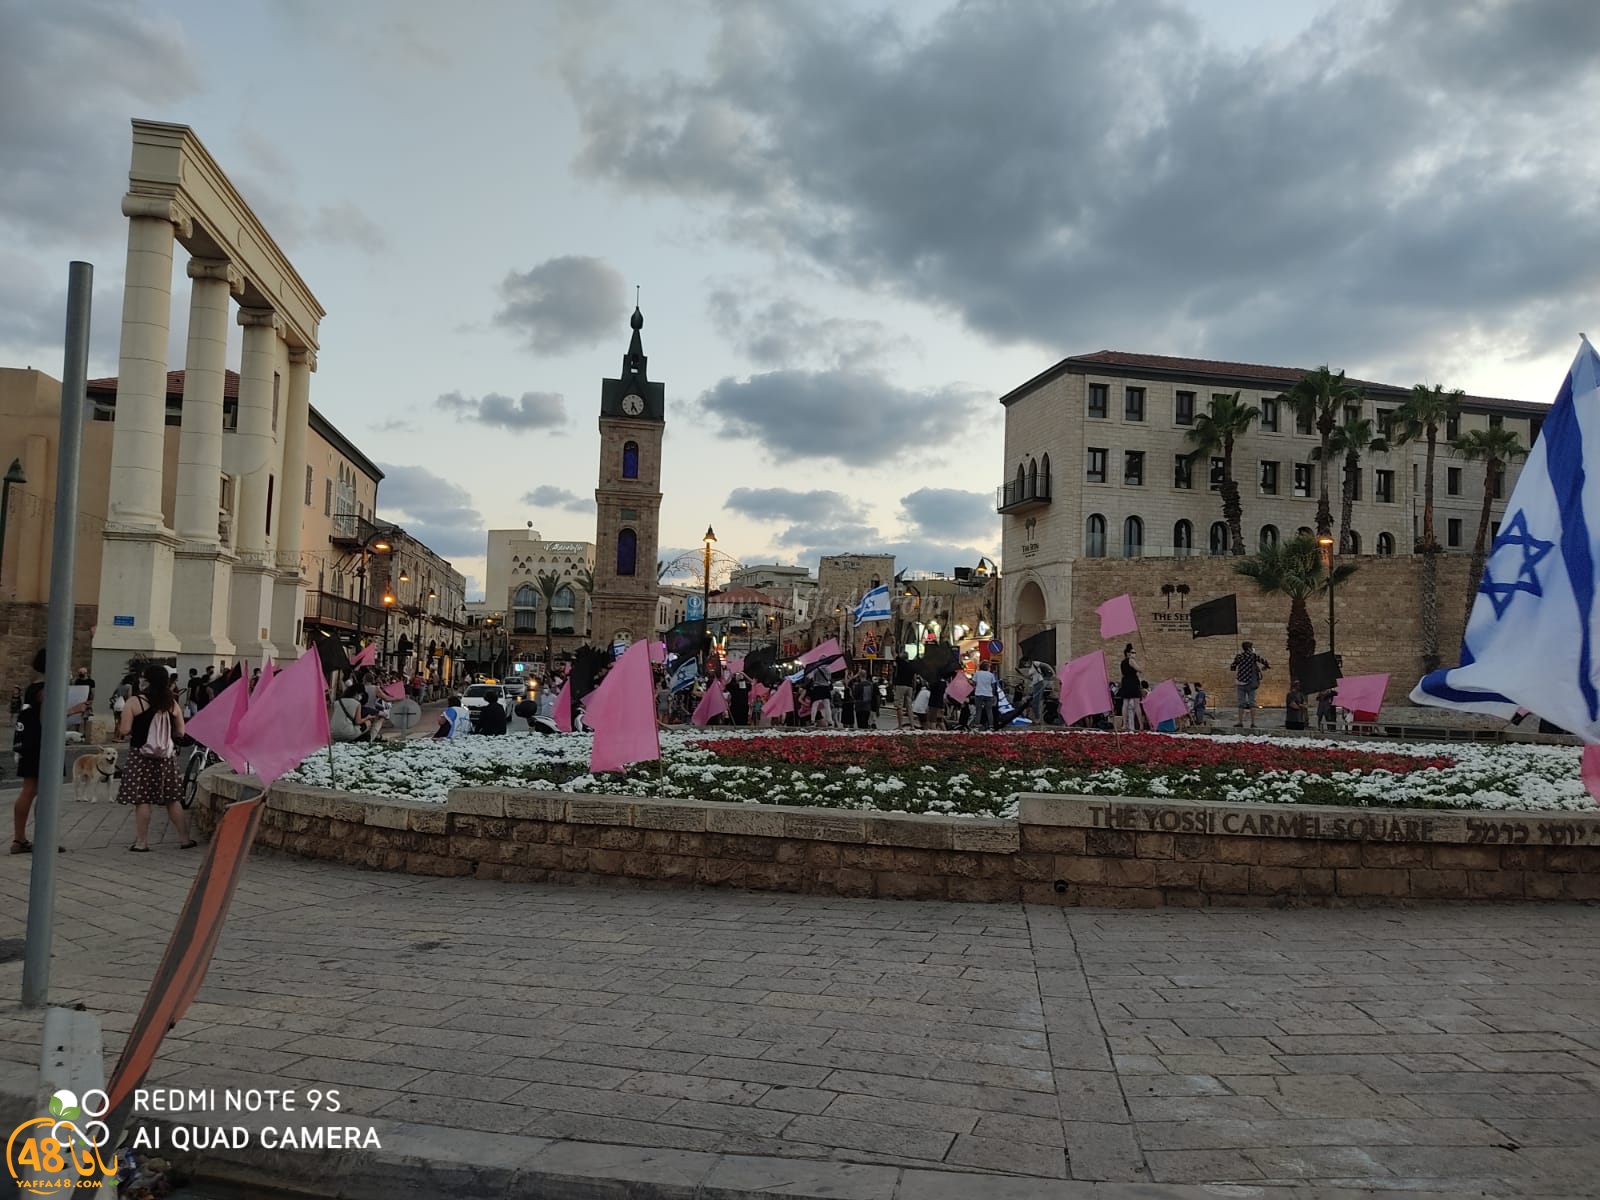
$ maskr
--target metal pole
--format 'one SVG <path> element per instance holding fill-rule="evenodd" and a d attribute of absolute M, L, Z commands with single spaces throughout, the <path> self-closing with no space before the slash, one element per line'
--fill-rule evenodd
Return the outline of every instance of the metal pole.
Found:
<path fill-rule="evenodd" d="M 71 667 L 78 498 L 92 299 L 93 265 L 72 261 L 69 272 L 57 471 L 56 506 L 53 522 L 51 574 L 38 788 L 21 1001 L 25 1007 L 38 1008 L 47 1005 L 55 891 L 55 873 L 60 827 L 60 802 L 64 769 L 67 696 Z"/>
<path fill-rule="evenodd" d="M 1328 584 L 1329 604 L 1329 653 L 1336 653 L 1334 580 L 1331 571 L 1331 554 L 1330 557 L 1330 575 Z"/>
<path fill-rule="evenodd" d="M 7 477 L 0 486 L 0 578 L 3 578 L 3 560 L 6 542 L 7 519 L 9 508 L 9 494 L 11 487 L 11 480 Z"/>

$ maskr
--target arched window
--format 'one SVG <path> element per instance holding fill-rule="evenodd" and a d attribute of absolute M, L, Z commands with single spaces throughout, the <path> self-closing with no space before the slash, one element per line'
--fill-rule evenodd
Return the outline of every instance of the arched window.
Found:
<path fill-rule="evenodd" d="M 1259 534 L 1259 546 L 1263 550 L 1278 546 L 1279 539 L 1279 531 L 1275 525 L 1268 524 L 1261 527 Z"/>
<path fill-rule="evenodd" d="M 1033 496 L 1037 495 L 1037 479 L 1038 475 L 1037 464 L 1035 460 L 1030 459 L 1027 472 L 1026 487 L 1025 495 L 1029 496 Z"/>
<path fill-rule="evenodd" d="M 1392 557 L 1395 553 L 1395 540 L 1393 535 L 1387 532 L 1381 532 L 1378 536 L 1376 546 L 1376 552 L 1379 556 Z"/>
<path fill-rule="evenodd" d="M 1087 519 L 1085 549 L 1085 557 L 1097 558 L 1106 556 L 1106 520 L 1101 514 L 1093 514 Z"/>
<path fill-rule="evenodd" d="M 573 590 L 567 586 L 563 586 L 555 592 L 552 602 L 552 608 L 559 610 L 571 610 L 575 608 L 575 599 Z"/>
<path fill-rule="evenodd" d="M 1193 526 L 1191 522 L 1185 519 L 1176 522 L 1173 531 L 1173 545 L 1176 555 L 1180 557 L 1186 556 L 1193 550 Z"/>
<path fill-rule="evenodd" d="M 1314 537 L 1314 530 L 1306 526 L 1299 526 L 1296 531 L 1297 536 Z"/>
<path fill-rule="evenodd" d="M 639 471 L 639 451 L 637 442 L 629 441 L 624 444 L 622 455 L 622 478 L 627 479 L 637 479 Z"/>
<path fill-rule="evenodd" d="M 1143 522 L 1138 516 L 1131 516 L 1125 519 L 1123 534 L 1123 548 L 1122 553 L 1124 558 L 1142 557 L 1143 539 Z"/>
<path fill-rule="evenodd" d="M 1361 554 L 1361 542 L 1360 535 L 1352 529 L 1347 531 L 1346 535 L 1348 540 L 1347 544 L 1348 546 L 1347 553 L 1354 554 Z"/>
<path fill-rule="evenodd" d="M 1230 535 L 1228 527 L 1225 522 L 1219 521 L 1212 523 L 1209 532 L 1209 552 L 1213 555 L 1225 555 L 1229 553 L 1230 541 Z"/>
<path fill-rule="evenodd" d="M 1050 462 L 1049 455 L 1045 453 L 1042 457 L 1040 464 L 1040 474 L 1048 488 L 1050 476 Z"/>
<path fill-rule="evenodd" d="M 512 601 L 512 627 L 515 632 L 524 633 L 537 632 L 537 613 L 540 597 L 539 592 L 531 585 L 525 584 L 517 588 Z"/>
<path fill-rule="evenodd" d="M 1026 477 L 1024 465 L 1019 462 L 1016 474 L 1016 487 L 1019 494 L 1021 493 L 1025 484 Z"/>
<path fill-rule="evenodd" d="M 637 553 L 637 534 L 632 528 L 625 528 L 618 534 L 617 547 L 617 575 L 629 578 L 635 574 Z"/>

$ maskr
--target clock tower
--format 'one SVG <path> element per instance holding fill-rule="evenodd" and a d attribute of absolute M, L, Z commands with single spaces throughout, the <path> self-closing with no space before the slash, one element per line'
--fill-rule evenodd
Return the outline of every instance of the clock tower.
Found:
<path fill-rule="evenodd" d="M 615 642 L 653 638 L 658 608 L 657 560 L 662 441 L 664 430 L 664 386 L 648 380 L 641 336 L 643 316 L 637 305 L 630 321 L 632 336 L 619 378 L 603 380 L 599 420 L 600 460 L 596 491 L 597 521 L 591 627 L 591 641 L 606 648 Z"/>

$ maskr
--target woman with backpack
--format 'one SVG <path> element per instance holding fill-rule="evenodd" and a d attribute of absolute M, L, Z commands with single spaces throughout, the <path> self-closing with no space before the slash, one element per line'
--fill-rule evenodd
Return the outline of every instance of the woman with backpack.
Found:
<path fill-rule="evenodd" d="M 141 691 L 127 702 L 118 723 L 118 738 L 129 738 L 130 750 L 126 758 L 117 803 L 135 806 L 136 840 L 129 848 L 132 852 L 149 852 L 147 841 L 152 806 L 163 805 L 180 838 L 179 849 L 188 849 L 198 845 L 189 835 L 187 817 L 180 804 L 182 790 L 175 763 L 176 747 L 184 732 L 184 720 L 173 692 L 171 677 L 165 667 L 157 664 L 144 668 Z"/>

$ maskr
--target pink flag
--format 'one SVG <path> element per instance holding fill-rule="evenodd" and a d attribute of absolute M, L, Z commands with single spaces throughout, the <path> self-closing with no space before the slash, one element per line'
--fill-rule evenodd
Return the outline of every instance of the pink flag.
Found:
<path fill-rule="evenodd" d="M 570 678 L 563 681 L 562 686 L 555 703 L 552 715 L 557 728 L 563 732 L 573 732 L 573 710 Z"/>
<path fill-rule="evenodd" d="M 379 687 L 378 694 L 385 699 L 392 701 L 398 701 L 404 699 L 406 694 L 405 682 L 396 680 Z"/>
<path fill-rule="evenodd" d="M 1600 804 L 1600 745 L 1588 744 L 1584 746 L 1581 758 L 1580 776 L 1588 793 Z"/>
<path fill-rule="evenodd" d="M 1057 671 L 1061 686 L 1060 706 L 1063 723 L 1070 725 L 1087 716 L 1109 712 L 1113 709 L 1106 670 L 1104 650 L 1097 650 L 1062 665 Z"/>
<path fill-rule="evenodd" d="M 752 682 L 750 690 L 750 700 L 757 700 L 762 699 L 771 694 L 771 690 L 764 684 L 757 682 Z"/>
<path fill-rule="evenodd" d="M 245 774 L 247 767 L 245 759 L 233 749 L 233 742 L 249 704 L 249 687 L 247 679 L 241 676 L 186 722 L 185 732 L 202 745 L 214 751 L 237 772 Z"/>
<path fill-rule="evenodd" d="M 584 721 L 594 732 L 590 766 L 591 772 L 620 770 L 632 763 L 660 759 L 660 747 L 654 705 L 654 689 L 647 642 L 635 642 L 624 652 L 585 703 Z"/>
<path fill-rule="evenodd" d="M 793 684 L 785 679 L 774 691 L 770 701 L 764 706 L 762 715 L 763 719 L 783 717 L 796 712 Z"/>
<path fill-rule="evenodd" d="M 1121 636 L 1137 631 L 1138 627 L 1130 594 L 1124 594 L 1106 601 L 1097 607 L 1096 612 L 1100 619 L 1101 633 L 1102 638 L 1109 638 Z"/>
<path fill-rule="evenodd" d="M 964 672 L 958 672 L 952 680 L 946 685 L 945 697 L 958 703 L 964 703 L 972 694 L 975 686 Z"/>
<path fill-rule="evenodd" d="M 280 669 L 275 667 L 270 658 L 264 658 L 261 672 L 250 698 L 250 703 L 254 704 L 260 700 L 275 675 L 281 673 Z"/>
<path fill-rule="evenodd" d="M 369 643 L 354 655 L 350 656 L 348 661 L 352 668 L 375 665 L 376 656 L 376 643 Z"/>
<path fill-rule="evenodd" d="M 803 666 L 809 666 L 840 655 L 842 651 L 838 641 L 835 637 L 817 646 L 803 654 L 798 661 Z"/>
<path fill-rule="evenodd" d="M 1153 727 L 1167 720 L 1174 720 L 1189 715 L 1189 706 L 1175 682 L 1169 679 L 1154 685 L 1143 701 L 1143 711 Z"/>
<path fill-rule="evenodd" d="M 1336 685 L 1335 704 L 1354 713 L 1375 715 L 1380 712 L 1390 676 L 1386 673 L 1341 678 Z"/>
<path fill-rule="evenodd" d="M 290 667 L 282 671 L 259 703 L 251 706 L 239 723 L 232 746 L 249 764 L 250 770 L 268 784 L 296 767 L 312 753 L 330 744 L 325 683 L 318 654 L 305 653 Z"/>
<path fill-rule="evenodd" d="M 729 658 L 726 665 L 730 674 L 739 673 L 744 670 L 744 657 L 738 658 Z"/>
<path fill-rule="evenodd" d="M 649 643 L 650 649 L 650 662 L 655 665 L 664 665 L 666 658 L 666 643 L 663 641 L 653 641 Z"/>
<path fill-rule="evenodd" d="M 691 720 L 695 726 L 704 727 L 709 724 L 712 718 L 719 716 L 728 717 L 729 711 L 726 696 L 721 687 L 714 682 L 707 687 L 703 696 L 692 715 Z"/>

